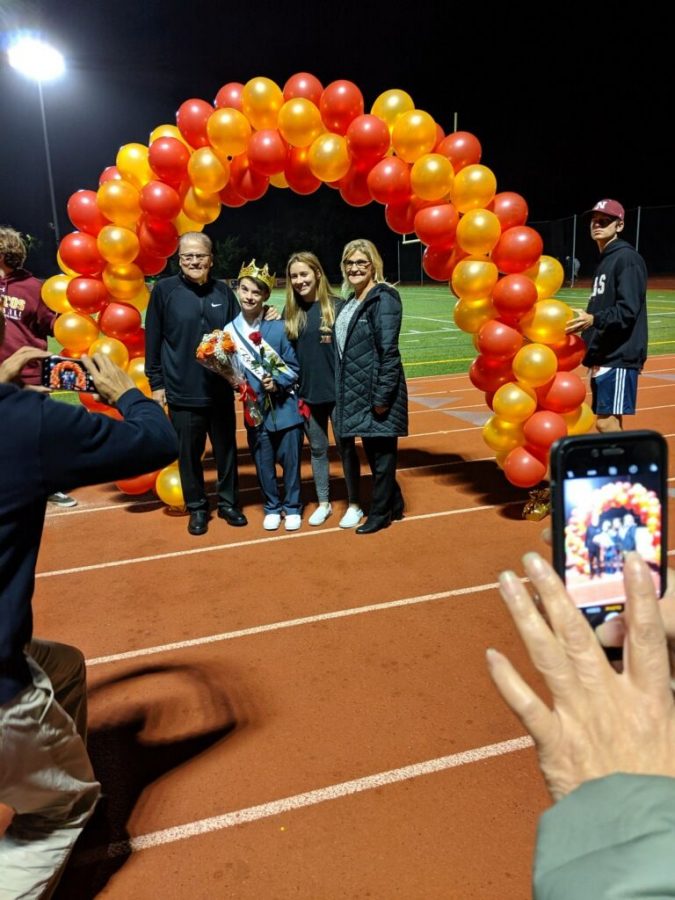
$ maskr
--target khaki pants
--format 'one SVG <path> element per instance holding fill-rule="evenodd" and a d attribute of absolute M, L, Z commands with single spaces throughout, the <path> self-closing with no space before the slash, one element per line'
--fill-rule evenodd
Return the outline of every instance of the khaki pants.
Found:
<path fill-rule="evenodd" d="M 17 811 L 13 821 L 0 843 L 0 900 L 49 898 L 54 890 L 75 842 L 93 811 L 100 793 L 86 750 L 86 692 L 84 659 L 76 647 L 34 640 L 27 649 L 33 683 L 9 702 L 0 707 L 0 800 Z"/>

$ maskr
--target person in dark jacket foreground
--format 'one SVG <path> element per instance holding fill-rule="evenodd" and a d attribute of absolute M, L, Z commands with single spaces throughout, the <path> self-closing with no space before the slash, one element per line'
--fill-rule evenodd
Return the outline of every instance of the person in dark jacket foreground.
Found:
<path fill-rule="evenodd" d="M 533 873 L 535 900 L 638 898 L 660 900 L 675 898 L 675 704 L 671 684 L 675 654 L 675 593 L 672 580 L 665 599 L 657 603 L 650 570 L 637 552 L 626 555 L 624 574 L 627 601 L 624 616 L 601 625 L 596 634 L 605 645 L 623 644 L 625 670 L 619 674 L 612 667 L 586 619 L 573 603 L 556 573 L 538 554 L 527 553 L 523 566 L 543 607 L 543 611 L 513 571 L 500 575 L 500 592 L 536 668 L 541 672 L 552 696 L 552 709 L 530 688 L 506 657 L 491 648 L 487 652 L 488 669 L 501 695 L 533 737 L 544 777 L 555 804 L 539 821 Z"/>
<path fill-rule="evenodd" d="M 24 347 L 0 364 L 0 414 L 4 433 L 0 448 L 0 897 L 43 898 L 51 895 L 76 840 L 93 811 L 100 792 L 85 749 L 86 725 L 85 673 L 83 656 L 77 648 L 32 639 L 32 604 L 37 559 L 48 497 L 58 486 L 72 488 L 136 476 L 168 465 L 177 455 L 176 434 L 159 406 L 136 389 L 131 378 L 102 354 L 82 358 L 103 401 L 116 407 L 125 418 L 121 421 L 87 411 L 82 407 L 58 403 L 40 393 L 11 384 L 28 362 L 48 356 L 47 351 Z M 0 345 L 4 334 L 4 318 L 0 312 Z"/>
<path fill-rule="evenodd" d="M 647 357 L 648 335 L 646 302 L 647 272 L 644 260 L 631 245 L 619 238 L 624 226 L 624 207 L 615 200 L 607 199 L 597 202 L 591 212 L 590 232 L 602 256 L 595 272 L 591 297 L 586 311 L 577 311 L 565 330 L 570 334 L 581 333 L 588 348 L 583 363 L 590 368 L 593 410 L 597 415 L 597 428 L 600 433 L 621 431 L 623 427 L 623 414 L 635 414 L 638 376 Z"/>
<path fill-rule="evenodd" d="M 357 534 L 374 533 L 403 517 L 404 502 L 396 477 L 398 437 L 408 434 L 407 388 L 398 345 L 402 316 L 402 305 L 398 292 L 384 281 L 382 259 L 371 241 L 359 239 L 346 244 L 342 256 L 343 288 L 348 294 L 347 301 L 338 312 L 335 325 L 337 351 L 335 429 L 342 442 L 344 472 L 350 499 L 359 495 L 360 466 L 354 440 L 357 436 L 361 438 L 373 477 L 372 498 L 367 520 L 355 530 Z M 351 511 L 355 525 L 363 515 L 357 502 L 351 504 L 341 523 L 341 527 L 349 527 L 345 520 Z"/>

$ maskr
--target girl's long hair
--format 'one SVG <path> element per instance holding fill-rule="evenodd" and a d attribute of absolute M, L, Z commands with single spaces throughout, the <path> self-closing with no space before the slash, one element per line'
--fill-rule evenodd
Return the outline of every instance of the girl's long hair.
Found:
<path fill-rule="evenodd" d="M 287 335 L 290 340 L 296 340 L 305 328 L 307 319 L 307 306 L 296 294 L 291 282 L 290 269 L 294 263 L 301 263 L 306 265 L 313 271 L 317 281 L 316 296 L 321 309 L 322 327 L 332 328 L 335 320 L 335 297 L 329 293 L 329 286 L 327 278 L 320 262 L 316 255 L 308 251 L 300 251 L 291 255 L 286 266 L 286 299 L 284 311 L 284 322 Z"/>

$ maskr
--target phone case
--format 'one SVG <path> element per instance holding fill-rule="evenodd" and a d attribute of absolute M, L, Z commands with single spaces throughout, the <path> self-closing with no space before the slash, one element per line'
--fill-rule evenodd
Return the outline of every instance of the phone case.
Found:
<path fill-rule="evenodd" d="M 91 377 L 80 360 L 56 356 L 52 356 L 43 360 L 42 380 L 43 385 L 53 390 L 85 392 L 94 392 L 95 390 Z"/>

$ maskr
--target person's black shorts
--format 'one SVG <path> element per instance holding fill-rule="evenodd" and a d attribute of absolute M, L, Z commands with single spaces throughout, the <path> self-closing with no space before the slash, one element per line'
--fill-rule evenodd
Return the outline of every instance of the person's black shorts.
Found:
<path fill-rule="evenodd" d="M 597 415 L 614 415 L 635 414 L 636 408 L 638 370 L 621 368 L 606 368 L 600 367 L 598 374 L 591 377 L 592 402 L 593 412 Z"/>

